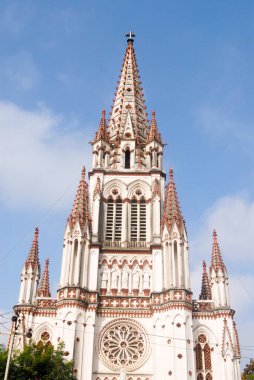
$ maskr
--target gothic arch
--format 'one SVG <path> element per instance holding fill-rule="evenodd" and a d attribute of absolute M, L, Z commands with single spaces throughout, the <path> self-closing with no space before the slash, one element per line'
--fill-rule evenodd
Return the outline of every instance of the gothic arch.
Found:
<path fill-rule="evenodd" d="M 218 343 L 215 335 L 213 331 L 207 326 L 201 325 L 197 325 L 193 330 L 193 337 L 195 342 L 200 334 L 202 334 L 206 335 L 210 344 L 214 344 L 213 345 Z"/>
<path fill-rule="evenodd" d="M 111 194 L 111 192 L 113 189 L 117 189 L 119 191 L 117 195 L 117 196 L 121 195 L 122 199 L 126 198 L 127 193 L 126 184 L 122 181 L 119 179 L 114 179 L 105 184 L 103 192 L 103 197 L 107 199 L 108 199 Z"/>
<path fill-rule="evenodd" d="M 127 195 L 128 199 L 132 199 L 133 196 L 136 196 L 135 191 L 135 190 L 139 189 L 142 190 L 142 195 L 147 199 L 151 197 L 151 190 L 149 184 L 142 180 L 136 180 L 132 182 L 131 182 L 128 187 L 128 191 Z"/>
<path fill-rule="evenodd" d="M 45 322 L 41 324 L 35 329 L 33 336 L 34 336 L 34 338 L 35 342 L 39 342 L 41 339 L 41 334 L 44 332 L 48 332 L 50 336 L 49 340 L 51 341 L 53 336 L 52 329 L 52 327 L 47 323 L 49 322 Z"/>

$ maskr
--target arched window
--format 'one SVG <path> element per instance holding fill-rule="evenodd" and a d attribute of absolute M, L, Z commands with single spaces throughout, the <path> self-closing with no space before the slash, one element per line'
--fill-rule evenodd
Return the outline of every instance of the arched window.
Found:
<path fill-rule="evenodd" d="M 198 337 L 198 342 L 195 347 L 196 359 L 197 380 L 212 380 L 212 376 L 210 371 L 212 370 L 211 351 L 207 338 L 205 334 L 200 334 Z"/>
<path fill-rule="evenodd" d="M 131 219 L 130 223 L 131 223 L 130 227 L 131 235 L 131 241 L 146 241 L 146 200 L 143 198 L 138 202 L 136 198 L 131 199 Z"/>
<path fill-rule="evenodd" d="M 114 202 L 111 196 L 108 200 L 107 204 L 106 229 L 106 240 L 109 241 L 121 241 L 122 223 L 122 202 L 121 197 L 117 198 L 116 202 Z"/>
<path fill-rule="evenodd" d="M 130 150 L 128 146 L 125 151 L 125 166 L 123 166 L 127 169 L 131 168 L 130 167 Z"/>

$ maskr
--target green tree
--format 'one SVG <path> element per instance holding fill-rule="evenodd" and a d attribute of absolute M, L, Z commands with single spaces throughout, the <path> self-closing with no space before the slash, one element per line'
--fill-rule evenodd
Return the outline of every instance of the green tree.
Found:
<path fill-rule="evenodd" d="M 13 356 L 11 363 L 9 374 L 9 380 L 74 380 L 76 379 L 73 374 L 73 362 L 66 360 L 64 350 L 63 344 L 60 344 L 56 349 L 51 345 L 40 342 L 38 344 L 32 343 L 27 346 L 23 351 L 16 351 Z M 4 378 L 4 373 L 7 355 L 5 350 L 4 352 L 3 347 L 0 352 L 0 378 Z"/>
<path fill-rule="evenodd" d="M 252 359 L 251 359 L 249 364 L 247 364 L 242 374 L 242 380 L 254 380 L 254 360 Z"/>

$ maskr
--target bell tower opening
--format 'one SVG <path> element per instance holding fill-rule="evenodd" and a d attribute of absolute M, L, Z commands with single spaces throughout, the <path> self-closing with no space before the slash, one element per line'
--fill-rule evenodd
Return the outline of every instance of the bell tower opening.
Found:
<path fill-rule="evenodd" d="M 125 169 L 129 169 L 130 167 L 130 149 L 128 146 L 125 151 Z"/>

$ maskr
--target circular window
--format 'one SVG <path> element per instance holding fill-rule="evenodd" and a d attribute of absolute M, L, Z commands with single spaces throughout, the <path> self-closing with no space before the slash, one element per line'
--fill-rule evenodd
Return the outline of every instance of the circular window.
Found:
<path fill-rule="evenodd" d="M 137 322 L 127 318 L 125 319 L 115 320 L 108 323 L 102 330 L 98 340 L 98 352 L 100 357 L 106 366 L 114 370 L 118 370 L 123 368 L 127 371 L 131 371 L 140 367 L 147 359 L 150 353 L 150 344 L 148 336 L 143 326 Z"/>

